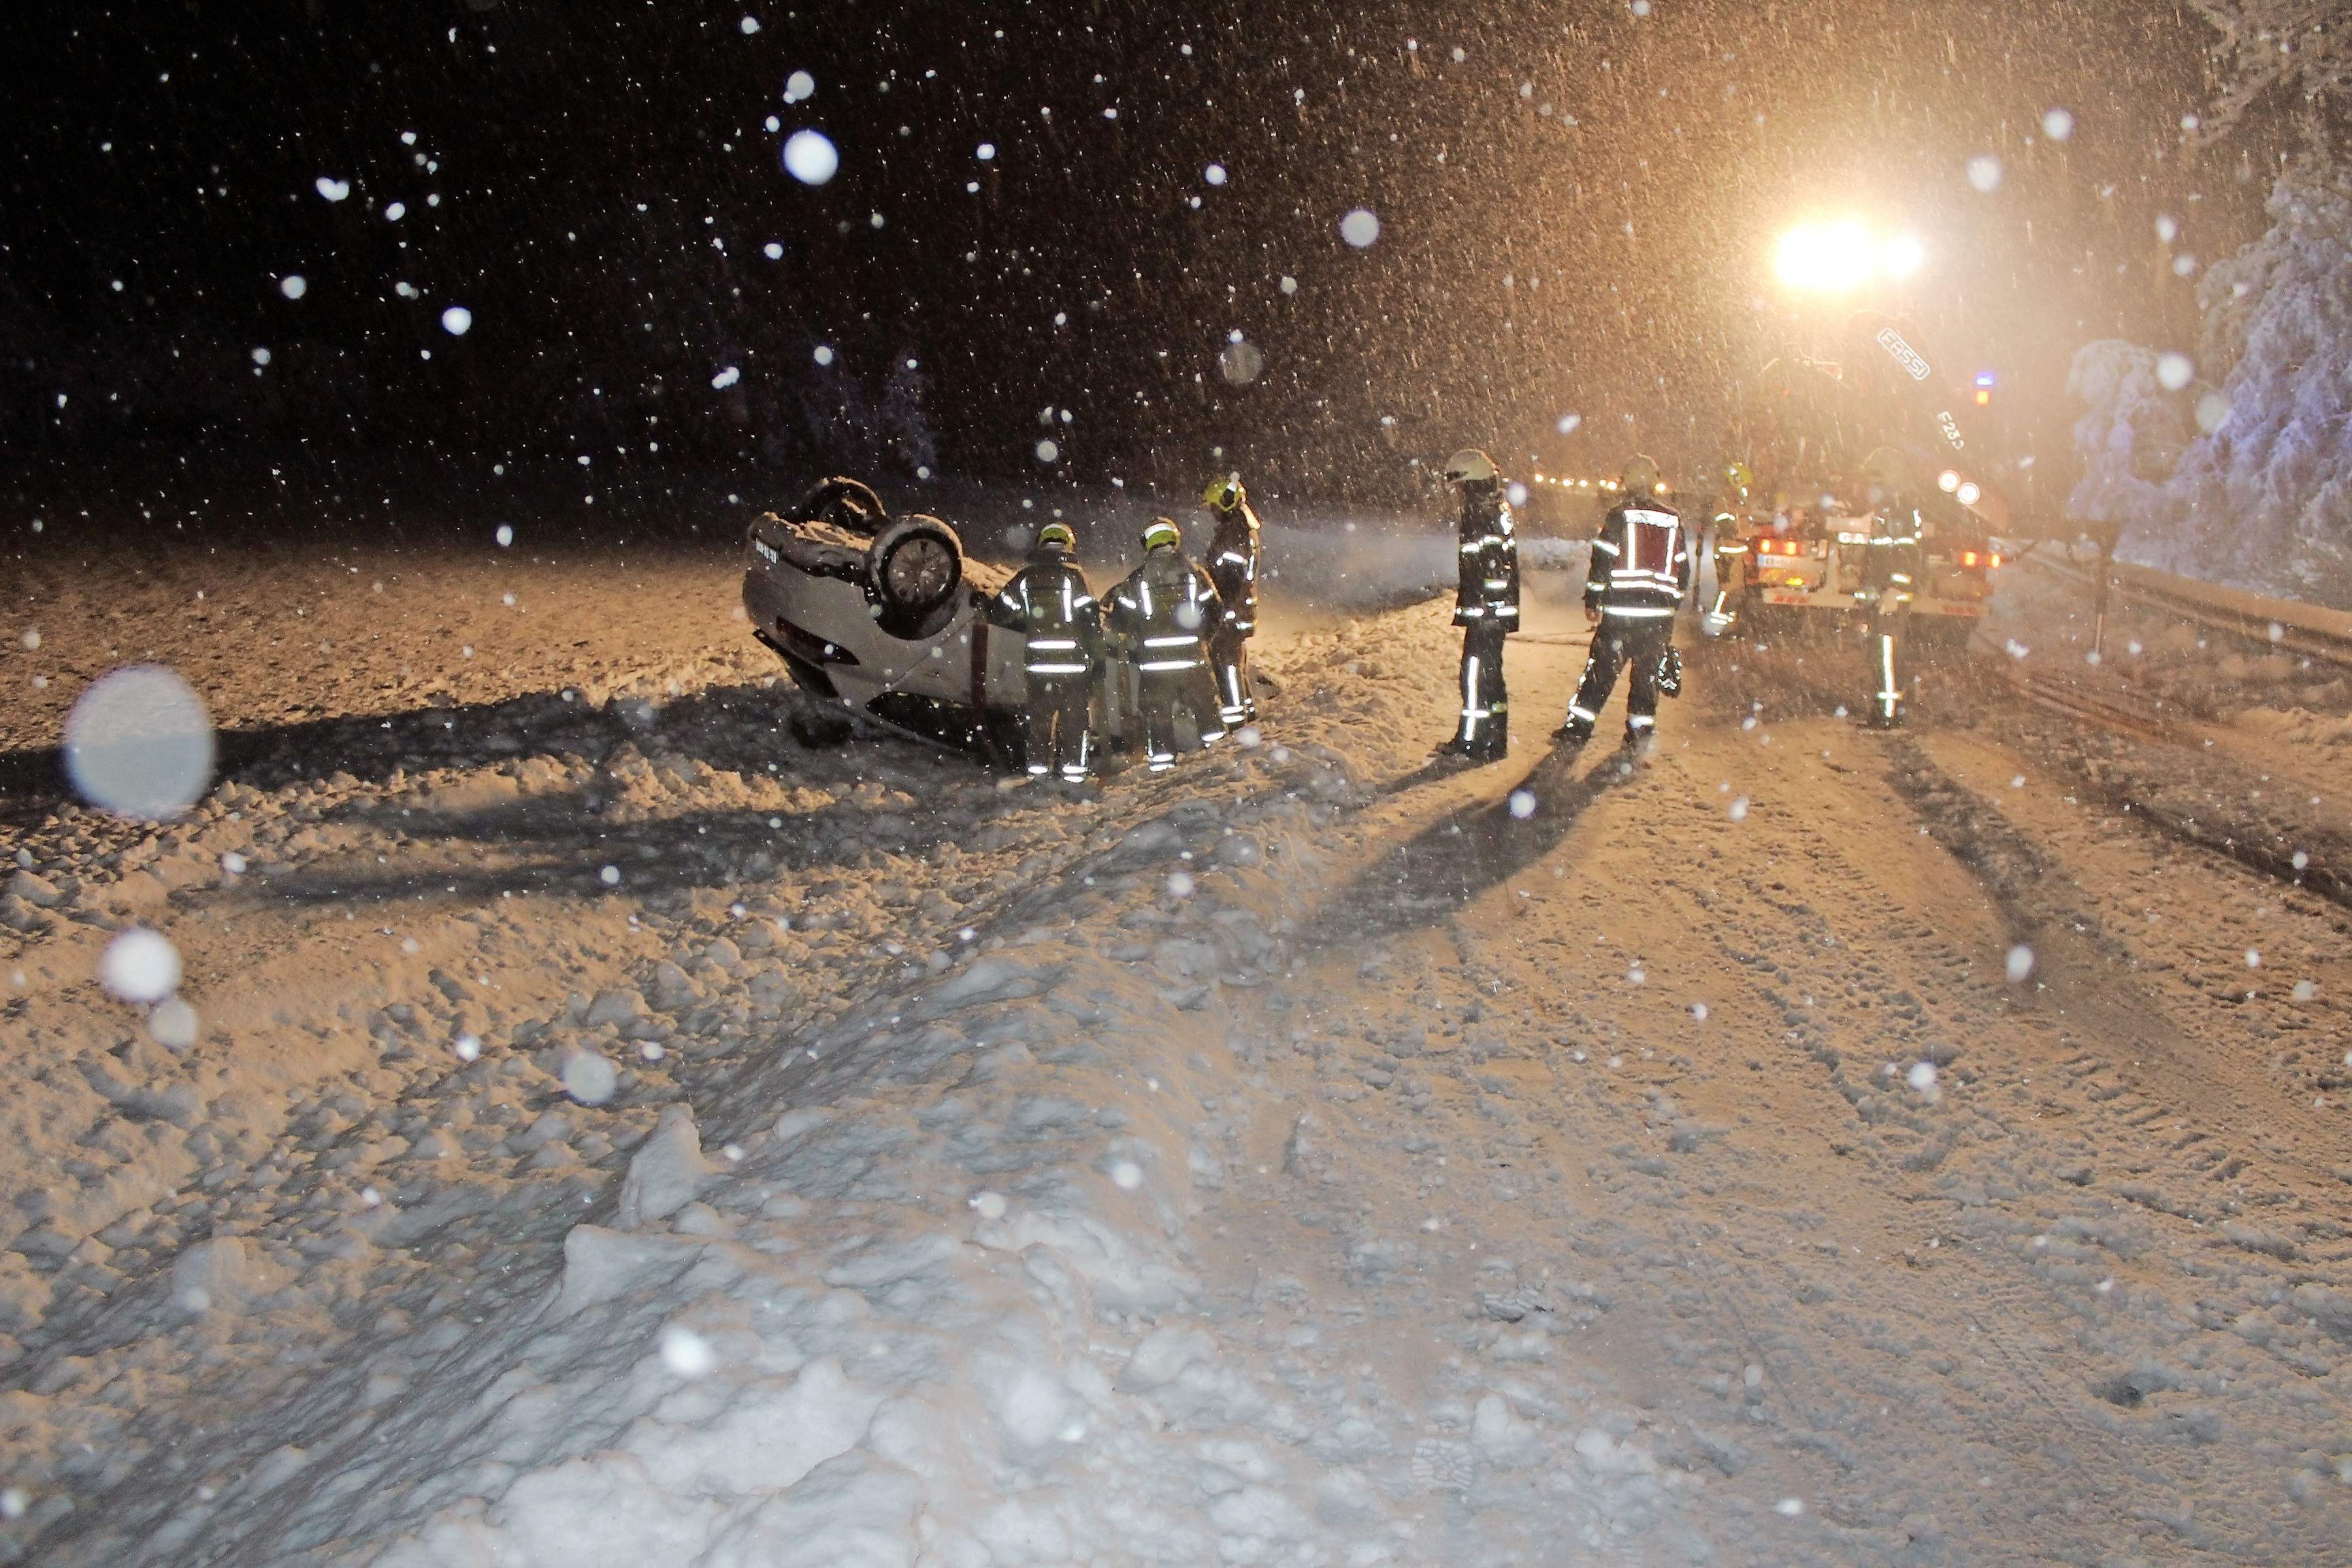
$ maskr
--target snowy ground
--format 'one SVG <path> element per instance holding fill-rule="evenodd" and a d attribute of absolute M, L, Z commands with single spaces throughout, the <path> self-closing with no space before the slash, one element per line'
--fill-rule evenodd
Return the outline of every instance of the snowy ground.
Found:
<path fill-rule="evenodd" d="M 1544 754 L 1585 635 L 1555 574 L 1511 654 L 1518 746 L 1508 764 L 1457 773 L 1422 762 L 1446 725 L 1454 646 L 1441 605 L 1410 601 L 1449 565 L 1442 534 L 1364 552 L 1341 526 L 1281 538 L 1265 666 L 1283 689 L 1260 741 L 1076 796 L 1018 787 L 894 740 L 804 750 L 717 552 L 197 558 L 32 579 L 41 647 L 0 656 L 16 882 L 0 901 L 0 1015 L 17 1065 L 0 1258 L 0 1529 L 16 1560 L 63 1563 L 2352 1563 L 2352 964 L 2343 907 L 2203 846 L 2197 825 L 2305 843 L 2315 871 L 2350 870 L 2340 780 L 2352 703 L 2340 681 L 2143 626 L 2143 654 L 2084 668 L 2063 598 L 2015 576 L 1995 631 L 2033 667 L 2174 703 L 2178 729 L 2153 741 L 2024 706 L 1994 656 L 1934 675 L 1916 728 L 1889 740 L 1837 717 L 1859 674 L 1834 647 L 1703 647 L 1647 764 Z M 148 656 L 184 671 L 227 723 L 227 784 L 163 834 L 20 804 L 74 690 L 113 663 Z M 136 921 L 177 944 L 202 1037 L 167 1051 L 91 978 L 113 931 Z"/>

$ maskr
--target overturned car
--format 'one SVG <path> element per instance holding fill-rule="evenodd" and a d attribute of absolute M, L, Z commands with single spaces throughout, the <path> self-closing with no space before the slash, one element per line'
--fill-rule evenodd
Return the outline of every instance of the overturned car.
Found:
<path fill-rule="evenodd" d="M 829 478 L 786 513 L 767 512 L 751 524 L 742 599 L 755 636 L 781 657 L 801 689 L 918 737 L 971 751 L 1010 766 L 1020 761 L 1018 714 L 1026 698 L 1024 637 L 989 623 L 984 606 L 1010 581 L 1011 572 L 966 556 L 955 530 L 940 519 L 918 512 L 893 519 L 871 488 L 855 479 Z"/>

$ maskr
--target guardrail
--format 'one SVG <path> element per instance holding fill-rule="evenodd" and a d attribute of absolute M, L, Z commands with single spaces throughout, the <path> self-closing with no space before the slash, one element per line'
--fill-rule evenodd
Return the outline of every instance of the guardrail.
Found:
<path fill-rule="evenodd" d="M 2263 595 L 2125 563 L 2113 563 L 2107 567 L 2111 593 L 2126 602 L 2172 614 L 2284 652 L 2352 667 L 2352 613 Z M 2031 564 L 2077 582 L 2088 591 L 2095 588 L 2097 568 L 2033 548 L 2017 558 L 2020 564 Z"/>

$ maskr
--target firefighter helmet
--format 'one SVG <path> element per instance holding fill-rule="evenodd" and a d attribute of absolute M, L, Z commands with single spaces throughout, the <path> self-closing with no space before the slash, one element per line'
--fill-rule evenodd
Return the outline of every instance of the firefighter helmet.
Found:
<path fill-rule="evenodd" d="M 1181 543 L 1181 531 L 1173 520 L 1166 517 L 1154 518 L 1142 532 L 1141 541 L 1147 552 L 1164 546 L 1173 547 Z"/>
<path fill-rule="evenodd" d="M 1491 457 L 1482 449 L 1465 448 L 1457 451 L 1447 459 L 1444 476 L 1448 483 L 1491 482 L 1498 479 L 1498 471 Z"/>
<path fill-rule="evenodd" d="M 1055 521 L 1045 524 L 1037 531 L 1036 542 L 1039 547 L 1058 547 L 1066 551 L 1075 548 L 1075 534 L 1066 523 Z"/>
<path fill-rule="evenodd" d="M 1664 488 L 1656 461 L 1645 454 L 1637 453 L 1627 462 L 1620 479 L 1620 493 L 1646 499 L 1663 493 Z"/>
<path fill-rule="evenodd" d="M 1236 510 L 1247 497 L 1237 472 L 1212 479 L 1202 493 L 1203 503 L 1220 511 L 1229 513 Z"/>

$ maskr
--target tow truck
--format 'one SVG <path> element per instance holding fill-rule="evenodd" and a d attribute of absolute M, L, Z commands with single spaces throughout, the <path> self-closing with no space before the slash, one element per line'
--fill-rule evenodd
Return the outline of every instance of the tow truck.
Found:
<path fill-rule="evenodd" d="M 1727 469 L 1727 506 L 1716 518 L 1717 596 L 1702 621 L 1706 633 L 1768 639 L 1816 625 L 1833 629 L 1855 608 L 1868 542 L 1876 529 L 1864 454 L 1892 449 L 1902 457 L 1904 493 L 1916 497 L 1925 524 L 1925 570 L 1911 608 L 1914 637 L 1928 648 L 1962 647 L 1982 616 L 2003 556 L 2000 542 L 2008 514 L 2000 497 L 1970 472 L 1979 456 L 1969 447 L 1943 383 L 1908 324 L 1864 311 L 1849 322 L 1843 360 L 1785 359 L 1768 364 L 1751 426 L 1766 472 L 1761 483 L 1744 463 Z"/>

